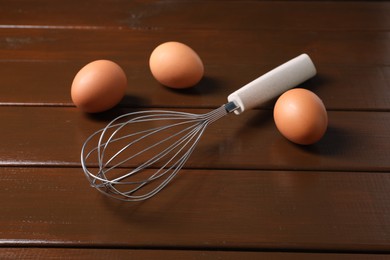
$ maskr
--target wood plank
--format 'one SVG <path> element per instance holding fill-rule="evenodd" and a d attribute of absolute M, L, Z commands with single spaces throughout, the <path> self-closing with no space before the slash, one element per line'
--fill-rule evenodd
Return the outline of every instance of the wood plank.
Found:
<path fill-rule="evenodd" d="M 65 1 L 48 2 L 44 0 L 36 1 L 21 1 L 3 0 L 0 12 L 0 23 L 3 27 L 22 26 L 80 28 L 94 29 L 115 28 L 163 29 L 170 28 L 204 29 L 208 28 L 224 30 L 240 30 L 244 29 L 257 30 L 306 30 L 311 31 L 348 30 L 377 30 L 388 30 L 390 26 L 390 20 L 388 14 L 390 10 L 390 4 L 385 1 L 381 2 L 375 1 L 277 1 L 179 1 L 133 1 L 119 0 L 107 2 L 103 1 L 85 1 L 81 2 Z M 294 15 L 290 14 L 292 9 Z"/>
<path fill-rule="evenodd" d="M 220 66 L 216 64 L 209 64 L 206 69 L 205 77 L 197 86 L 186 90 L 172 90 L 162 86 L 154 80 L 147 64 L 138 65 L 123 59 L 117 61 L 127 74 L 128 80 L 127 96 L 122 101 L 120 106 L 129 107 L 202 108 L 215 108 L 225 103 L 228 95 L 250 81 L 272 69 L 272 61 L 267 65 L 251 66 L 240 64 L 231 64 L 227 66 Z M 0 105 L 42 105 L 73 106 L 70 96 L 70 86 L 77 71 L 89 61 L 44 61 L 40 62 L 32 61 L 2 61 L 0 63 L 1 68 L 0 73 Z M 318 65 L 318 76 L 299 86 L 313 90 L 324 102 L 328 110 L 390 110 L 389 76 L 384 77 L 383 73 L 387 71 L 388 67 L 363 68 L 358 66 L 342 66 L 338 67 Z M 258 106 L 267 109 L 272 109 L 274 102 Z"/>
<path fill-rule="evenodd" d="M 91 188 L 79 168 L 36 168 L 0 167 L 0 195 L 3 201 L 0 210 L 1 237 L 0 244 L 4 247 L 80 247 L 144 249 L 185 249 L 205 250 L 209 249 L 232 250 L 266 250 L 336 252 L 389 252 L 390 226 L 388 219 L 390 214 L 390 172 L 381 173 L 369 172 L 248 171 L 242 170 L 210 171 L 185 170 L 164 190 L 152 199 L 138 203 L 125 203 L 105 197 Z"/>
<path fill-rule="evenodd" d="M 204 258 L 286 259 L 359 259 L 388 258 L 390 253 L 390 184 L 390 92 L 390 32 L 390 1 L 150 1 L 103 0 L 78 2 L 73 1 L 19 0 L 0 0 L 0 113 L 3 124 L 0 133 L 0 258 L 104 258 L 110 257 L 146 259 L 163 256 L 170 259 Z M 151 200 L 139 203 L 125 203 L 107 198 L 90 187 L 80 167 L 79 156 L 81 145 L 93 131 L 103 126 L 115 116 L 140 109 L 164 108 L 203 113 L 224 103 L 228 94 L 257 76 L 304 51 L 310 54 L 318 68 L 319 76 L 301 85 L 318 93 L 329 110 L 329 129 L 323 140 L 313 146 L 301 147 L 288 142 L 277 131 L 272 120 L 272 102 L 240 116 L 231 115 L 210 126 L 186 166 L 167 188 Z M 131 83 L 127 95 L 119 107 L 99 115 L 85 115 L 72 106 L 69 95 L 70 83 L 78 69 L 87 62 L 100 58 L 112 59 L 123 65 Z M 151 51 L 157 44 L 169 40 L 183 41 L 195 49 L 206 64 L 206 77 L 196 88 L 183 91 L 172 91 L 159 86 L 150 75 L 147 63 Z"/>
<path fill-rule="evenodd" d="M 239 116 L 231 115 L 220 120 L 209 126 L 186 166 L 199 168 L 266 169 L 334 170 L 373 171 L 389 171 L 390 134 L 388 130 L 390 126 L 390 114 L 385 112 L 349 112 L 329 111 L 329 129 L 323 139 L 317 144 L 310 146 L 297 146 L 285 140 L 279 133 L 274 124 L 271 111 L 265 111 L 249 111 Z M 1 131 L 0 140 L 1 144 L 0 155 L 2 165 L 36 165 L 79 166 L 80 149 L 87 137 L 95 131 L 103 127 L 116 115 L 122 114 L 127 110 L 119 109 L 107 114 L 93 117 L 89 117 L 73 108 L 17 107 L 0 107 L 0 113 L 5 124 Z M 184 110 L 189 112 L 202 113 L 210 110 Z"/>
<path fill-rule="evenodd" d="M 259 252 L 209 251 L 177 250 L 140 250 L 110 249 L 78 249 L 46 248 L 0 248 L 0 257 L 3 259 L 40 259 L 44 258 L 67 259 L 82 259 L 91 258 L 96 260 L 109 258 L 114 259 L 152 259 L 228 259 L 238 259 L 238 258 L 251 260 L 252 259 L 306 259 L 325 259 L 334 258 L 345 260 L 349 259 L 353 260 L 370 259 L 388 259 L 388 255 L 384 254 L 348 254 L 344 253 L 340 254 L 334 253 L 311 253 Z"/>
<path fill-rule="evenodd" d="M 363 66 L 361 67 L 390 65 L 389 45 L 390 33 L 386 31 L 352 31 L 347 33 L 335 31 L 325 32 L 299 31 L 275 31 L 229 30 L 192 30 L 190 34 L 186 29 L 158 30 L 87 30 L 35 29 L 23 30 L 13 28 L 0 30 L 0 60 L 87 60 L 101 58 L 116 59 L 123 59 L 133 62 L 137 65 L 147 64 L 151 51 L 159 44 L 166 41 L 175 40 L 183 42 L 195 49 L 204 61 L 206 67 L 210 64 L 226 66 L 232 63 L 254 66 L 272 62 L 278 65 L 286 61 L 286 57 L 292 58 L 304 52 L 309 53 L 317 64 Z"/>

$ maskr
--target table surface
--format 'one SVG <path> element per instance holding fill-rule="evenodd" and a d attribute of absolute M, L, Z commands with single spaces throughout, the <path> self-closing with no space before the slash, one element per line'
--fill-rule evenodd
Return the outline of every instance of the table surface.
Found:
<path fill-rule="evenodd" d="M 99 1 L 0 0 L 0 114 L 2 121 L 0 140 L 0 258 L 41 258 L 45 257 L 111 259 L 133 257 L 139 259 L 161 258 L 174 259 L 258 259 L 262 257 L 269 259 L 370 259 L 387 258 L 390 248 L 390 1 L 131 1 L 125 0 Z M 239 87 L 301 53 L 309 53 L 317 67 L 318 75 L 299 86 L 312 90 L 322 99 L 328 111 L 329 127 L 323 139 L 314 145 L 306 146 L 295 145 L 282 137 L 275 127 L 272 116 L 273 102 L 258 107 L 239 116 L 230 115 L 209 126 L 189 161 L 169 186 L 152 199 L 142 202 L 124 202 L 107 198 L 89 186 L 81 168 L 80 151 L 82 144 L 91 133 L 104 126 L 113 118 L 128 111 L 156 108 L 204 113 L 225 103 L 228 95 Z M 118 106 L 108 112 L 92 115 L 84 114 L 73 105 L 70 96 L 70 86 L 77 71 L 88 62 L 99 59 L 109 59 L 118 63 L 126 73 L 129 85 L 125 97 Z M 158 84 L 151 75 L 148 65 L 149 54 L 158 44 L 173 40 L 186 43 L 196 51 L 204 62 L 205 76 L 199 84 L 188 90 L 172 90 Z"/>

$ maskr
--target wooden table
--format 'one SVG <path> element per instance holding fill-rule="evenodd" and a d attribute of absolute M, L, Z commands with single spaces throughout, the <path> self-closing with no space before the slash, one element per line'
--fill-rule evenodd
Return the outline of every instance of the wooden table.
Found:
<path fill-rule="evenodd" d="M 390 1 L 146 1 L 0 0 L 0 115 L 2 124 L 0 139 L 0 258 L 41 258 L 45 257 L 111 259 L 122 258 L 149 259 L 153 257 L 172 259 L 335 259 L 387 259 L 390 248 Z M 312 90 L 322 99 L 328 109 L 329 127 L 325 136 L 319 143 L 306 147 L 292 144 L 278 133 L 272 118 L 273 102 L 238 116 L 230 115 L 210 126 L 193 155 L 177 178 L 156 197 L 140 203 L 127 203 L 107 198 L 90 187 L 80 167 L 80 148 L 87 137 L 117 115 L 135 109 L 164 108 L 203 113 L 224 104 L 228 94 L 269 70 L 302 53 L 309 53 L 318 68 L 318 76 L 299 86 Z M 126 72 L 129 83 L 126 97 L 119 106 L 106 113 L 89 116 L 74 107 L 70 97 L 70 86 L 75 75 L 82 66 L 95 59 L 109 59 L 118 63 Z M 149 54 L 158 44 L 172 40 L 186 43 L 198 52 L 205 65 L 205 76 L 199 85 L 187 90 L 174 91 L 160 85 L 152 78 L 148 65 Z"/>

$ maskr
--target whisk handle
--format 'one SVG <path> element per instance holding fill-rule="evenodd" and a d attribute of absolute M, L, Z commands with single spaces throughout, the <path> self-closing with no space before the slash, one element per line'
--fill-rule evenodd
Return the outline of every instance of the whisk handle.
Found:
<path fill-rule="evenodd" d="M 287 90 L 296 86 L 302 83 L 315 75 L 316 75 L 316 69 L 310 57 L 306 54 L 301 54 L 295 58 L 279 66 L 242 87 L 228 96 L 228 102 L 234 102 L 239 108 L 234 111 L 236 114 L 240 114 L 246 110 L 251 109 L 278 96 Z"/>

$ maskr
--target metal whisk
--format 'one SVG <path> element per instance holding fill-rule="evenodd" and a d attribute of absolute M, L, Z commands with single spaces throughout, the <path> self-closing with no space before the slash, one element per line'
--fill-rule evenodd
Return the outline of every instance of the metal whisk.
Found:
<path fill-rule="evenodd" d="M 208 125 L 233 111 L 238 114 L 274 98 L 290 88 L 298 85 L 316 74 L 316 70 L 308 54 L 302 54 L 258 78 L 228 96 L 228 103 L 206 114 L 197 114 L 173 111 L 155 110 L 136 112 L 125 114 L 114 119 L 106 127 L 95 132 L 86 140 L 81 150 L 81 163 L 84 172 L 91 185 L 103 193 L 114 198 L 127 201 L 138 201 L 147 199 L 153 196 L 163 189 L 176 175 L 184 165 L 196 147 Z M 96 146 L 91 141 L 97 141 Z"/>

